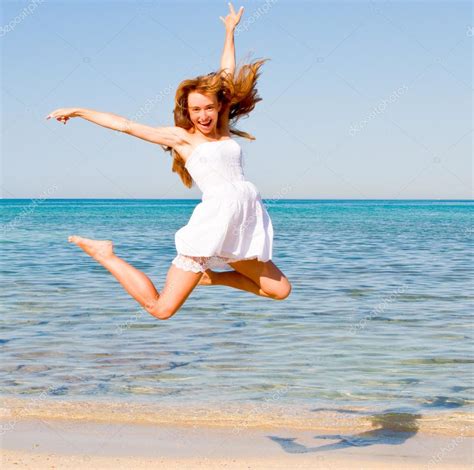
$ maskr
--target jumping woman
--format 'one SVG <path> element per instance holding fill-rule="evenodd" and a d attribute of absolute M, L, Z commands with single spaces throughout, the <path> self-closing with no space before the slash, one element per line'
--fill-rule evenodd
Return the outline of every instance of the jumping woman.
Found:
<path fill-rule="evenodd" d="M 173 159 L 172 171 L 177 173 L 186 187 L 192 187 L 193 181 L 202 192 L 202 200 L 194 209 L 188 223 L 175 233 L 176 254 L 169 268 L 163 290 L 159 293 L 147 276 L 116 255 L 111 241 L 89 239 L 74 235 L 67 240 L 74 243 L 111 273 L 145 310 L 158 319 L 168 319 L 177 312 L 197 285 L 225 285 L 261 296 L 279 300 L 285 299 L 291 293 L 291 283 L 272 261 L 273 228 L 271 220 L 256 186 L 244 177 L 242 166 L 242 149 L 232 135 L 254 140 L 254 136 L 233 127 L 238 118 L 249 114 L 261 98 L 257 96 L 256 83 L 263 60 L 244 65 L 236 72 L 235 65 L 234 31 L 243 13 L 243 6 L 237 13 L 229 3 L 229 15 L 220 18 L 226 26 L 225 40 L 220 69 L 216 72 L 181 82 L 175 96 L 174 118 L 175 126 L 156 128 L 134 122 L 118 115 L 81 108 L 61 108 L 50 113 L 46 119 L 53 118 L 65 124 L 70 118 L 80 117 L 96 124 L 157 144 L 170 153 Z M 212 271 L 217 267 L 230 267 L 230 271 Z"/>

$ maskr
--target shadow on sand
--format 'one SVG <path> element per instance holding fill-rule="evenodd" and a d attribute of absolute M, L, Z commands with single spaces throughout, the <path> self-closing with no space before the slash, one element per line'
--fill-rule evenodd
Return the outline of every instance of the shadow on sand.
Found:
<path fill-rule="evenodd" d="M 375 429 L 361 433 L 345 435 L 341 434 L 325 434 L 313 436 L 317 439 L 337 440 L 334 443 L 309 447 L 297 442 L 297 438 L 287 438 L 276 436 L 266 436 L 271 440 L 279 444 L 284 451 L 291 454 L 312 453 L 349 448 L 350 447 L 365 447 L 378 444 L 393 445 L 400 445 L 417 433 L 418 429 L 417 420 L 423 415 L 417 414 L 394 412 L 387 412 L 368 417 Z M 343 411 L 348 414 L 348 409 Z M 358 414 L 358 412 L 352 412 L 352 414 Z"/>

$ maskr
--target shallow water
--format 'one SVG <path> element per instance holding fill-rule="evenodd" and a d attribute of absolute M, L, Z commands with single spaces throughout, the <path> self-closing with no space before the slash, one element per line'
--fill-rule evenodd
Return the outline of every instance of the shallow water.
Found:
<path fill-rule="evenodd" d="M 117 400 L 132 403 L 196 403 L 208 406 L 263 403 L 276 396 L 279 405 L 305 407 L 309 410 L 349 407 L 425 414 L 442 411 L 472 411 L 474 389 L 472 228 L 473 202 L 461 201 L 331 201 L 295 200 L 265 201 L 275 229 L 274 261 L 294 285 L 290 297 L 283 301 L 270 300 L 221 286 L 198 286 L 178 313 L 166 322 L 158 321 L 141 309 L 109 273 L 66 239 L 71 234 L 114 241 L 116 254 L 148 274 L 160 290 L 175 252 L 174 232 L 186 223 L 198 200 L 0 200 L 2 237 L 0 342 L 2 346 L 1 393 L 6 397 Z"/>

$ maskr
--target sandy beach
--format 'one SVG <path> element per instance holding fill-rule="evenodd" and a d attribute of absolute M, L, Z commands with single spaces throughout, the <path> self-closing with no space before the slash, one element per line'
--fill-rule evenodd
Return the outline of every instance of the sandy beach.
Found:
<path fill-rule="evenodd" d="M 2 444 L 2 468 L 60 469 L 164 468 L 179 469 L 183 468 L 274 469 L 298 468 L 303 469 L 465 469 L 472 468 L 472 438 L 460 438 L 393 433 L 381 435 L 367 433 L 353 436 L 331 436 L 317 430 L 311 431 L 297 431 L 289 429 L 250 430 L 237 434 L 231 428 L 179 427 L 144 425 L 89 423 L 58 420 L 41 421 L 37 420 L 26 420 L 17 423 L 14 431 L 4 434 Z"/>
<path fill-rule="evenodd" d="M 324 469 L 455 469 L 472 468 L 473 456 L 472 415 L 456 413 L 418 417 L 403 415 L 362 416 L 362 410 L 352 410 L 353 418 L 348 413 L 322 412 L 309 420 L 286 408 L 284 413 L 276 407 L 258 413 L 241 407 L 229 408 L 225 410 L 176 407 L 173 414 L 173 408 L 113 403 L 23 400 L 3 399 L 1 426 L 2 468 L 60 469 L 163 468 L 192 468 L 264 469 L 305 468 Z"/>

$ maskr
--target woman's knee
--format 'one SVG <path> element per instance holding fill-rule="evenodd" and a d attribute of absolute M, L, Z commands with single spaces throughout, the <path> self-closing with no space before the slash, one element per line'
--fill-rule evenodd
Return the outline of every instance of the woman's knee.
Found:
<path fill-rule="evenodd" d="M 265 291 L 272 299 L 277 300 L 284 300 L 290 295 L 292 287 L 290 282 L 285 278 L 278 284 L 278 285 L 271 289 L 271 292 L 267 292 L 265 289 Z"/>
<path fill-rule="evenodd" d="M 144 306 L 145 310 L 153 316 L 161 320 L 166 320 L 173 316 L 179 309 L 179 307 L 164 303 L 158 299 L 158 300 L 148 304 Z"/>

